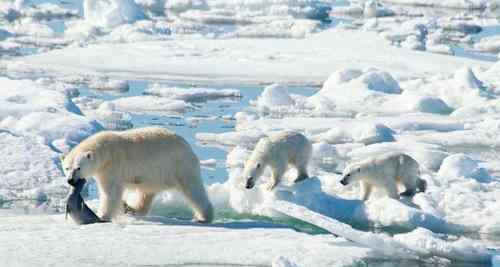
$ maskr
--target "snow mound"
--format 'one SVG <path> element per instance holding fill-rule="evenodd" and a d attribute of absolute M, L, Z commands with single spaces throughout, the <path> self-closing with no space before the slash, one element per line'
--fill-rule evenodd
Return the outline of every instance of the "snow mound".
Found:
<path fill-rule="evenodd" d="M 132 0 L 84 0 L 83 9 L 85 21 L 89 24 L 96 26 L 108 28 L 112 28 L 123 24 L 132 23 L 138 20 L 145 18 L 145 15 L 140 7 Z"/>
<path fill-rule="evenodd" d="M 281 85 L 277 84 L 273 84 L 264 88 L 264 90 L 258 98 L 257 101 L 257 106 L 261 108 L 272 108 L 278 106 L 293 106 L 295 102 L 293 100 L 288 92 L 287 88 Z"/>
<path fill-rule="evenodd" d="M 363 74 L 363 71 L 358 69 L 354 69 L 346 68 L 347 69 L 342 69 L 334 72 L 330 75 L 324 83 L 322 89 L 328 90 L 332 90 L 337 86 L 341 84 L 352 80 L 356 78 L 357 78 Z"/>
<path fill-rule="evenodd" d="M 389 112 L 397 110 L 403 112 L 418 112 L 440 114 L 449 114 L 454 110 L 446 104 L 443 100 L 437 97 L 431 96 L 426 96 L 410 93 L 403 92 L 403 94 L 397 96 L 389 99 L 383 105 L 387 110 Z"/>
<path fill-rule="evenodd" d="M 439 170 L 438 175 L 442 177 L 469 177 L 475 179 L 480 182 L 488 182 L 492 179 L 490 175 L 486 169 L 480 167 L 477 161 L 464 154 L 455 154 L 449 156 L 443 160 L 443 162 Z"/>
<path fill-rule="evenodd" d="M 354 88 L 358 90 L 368 90 L 391 94 L 401 94 L 401 89 L 397 81 L 387 72 L 374 69 L 370 69 L 362 73 L 358 70 L 354 69 L 346 69 L 339 71 L 332 74 L 323 85 L 321 92 L 330 91 L 337 91 L 341 89 L 335 85 L 346 83 L 346 87 L 340 87 L 342 88 L 346 88 L 346 90 Z"/>
<path fill-rule="evenodd" d="M 366 89 L 386 93 L 393 94 L 397 94 L 402 93 L 398 83 L 389 73 L 382 71 L 372 70 L 374 71 L 369 71 L 358 78 L 358 81 L 366 87 Z"/>
<path fill-rule="evenodd" d="M 394 136 L 393 136 L 395 132 L 393 130 L 382 124 L 358 123 L 360 124 L 349 125 L 347 124 L 334 127 L 326 132 L 319 134 L 311 138 L 316 142 L 326 142 L 331 144 L 350 143 L 362 143 L 366 145 L 383 142 L 390 142 L 395 141 Z"/>
<path fill-rule="evenodd" d="M 124 80 L 120 80 L 105 78 L 100 77 L 100 78 L 91 79 L 91 80 L 88 84 L 89 88 L 98 90 L 107 91 L 128 92 L 129 90 L 129 86 L 128 81 Z"/>

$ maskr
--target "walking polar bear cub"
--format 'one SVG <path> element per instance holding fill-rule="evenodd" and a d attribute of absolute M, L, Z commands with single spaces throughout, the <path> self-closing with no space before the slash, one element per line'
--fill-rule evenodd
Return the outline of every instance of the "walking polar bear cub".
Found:
<path fill-rule="evenodd" d="M 165 129 L 154 127 L 129 130 L 121 132 L 107 131 L 98 133 L 88 138 L 71 150 L 63 160 L 64 171 L 69 183 L 74 184 L 79 179 L 87 179 L 95 176 L 99 190 L 100 205 L 99 212 L 101 219 L 108 221 L 112 219 L 123 211 L 124 206 L 139 215 L 147 214 L 156 193 L 170 189 L 175 189 L 185 196 L 193 210 L 195 219 L 201 222 L 210 222 L 213 218 L 213 209 L 202 182 L 199 161 L 188 143 L 181 137 Z M 126 197 L 126 190 L 134 190 L 138 193 L 137 203 L 122 202 Z"/>
<path fill-rule="evenodd" d="M 370 158 L 347 166 L 343 172 L 342 176 L 341 185 L 347 185 L 356 182 L 361 182 L 362 192 L 361 198 L 366 201 L 369 197 L 374 186 L 384 190 L 388 196 L 395 199 L 399 198 L 397 186 L 398 182 L 404 185 L 407 190 L 400 194 L 403 196 L 412 196 L 416 193 L 417 189 L 421 192 L 426 191 L 426 181 L 418 177 L 420 173 L 418 162 L 406 154 L 398 153 L 388 153 L 378 157 Z"/>
<path fill-rule="evenodd" d="M 308 139 L 303 135 L 296 132 L 286 131 L 266 137 L 260 139 L 246 163 L 243 172 L 243 176 L 246 180 L 246 188 L 250 189 L 254 187 L 257 180 L 263 173 L 266 167 L 270 167 L 272 174 L 271 181 L 266 188 L 271 191 L 280 182 L 283 175 L 286 171 L 289 164 L 297 169 L 298 175 L 294 182 L 298 182 L 308 178 L 307 166 L 312 153 L 312 146 Z"/>

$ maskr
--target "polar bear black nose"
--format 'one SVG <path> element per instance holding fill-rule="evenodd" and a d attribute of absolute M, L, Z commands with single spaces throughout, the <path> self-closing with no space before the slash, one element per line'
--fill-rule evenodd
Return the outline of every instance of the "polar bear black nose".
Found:
<path fill-rule="evenodd" d="M 245 188 L 246 187 L 248 189 L 252 189 L 254 187 L 255 183 L 255 181 L 253 177 L 249 177 L 247 180 Z"/>
<path fill-rule="evenodd" d="M 71 178 L 67 180 L 68 184 L 72 185 L 72 186 L 76 185 L 77 181 L 77 179 L 75 179 Z"/>
<path fill-rule="evenodd" d="M 346 180 L 345 178 L 341 180 L 340 183 L 345 186 L 346 185 L 348 184 L 347 179 Z"/>

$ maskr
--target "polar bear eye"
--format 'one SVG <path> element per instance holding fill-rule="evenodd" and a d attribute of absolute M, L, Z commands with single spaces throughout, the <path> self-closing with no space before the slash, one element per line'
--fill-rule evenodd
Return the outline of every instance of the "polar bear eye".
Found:
<path fill-rule="evenodd" d="M 256 166 L 256 168 L 260 168 L 261 164 L 259 162 Z"/>
<path fill-rule="evenodd" d="M 358 172 L 362 171 L 360 170 L 362 169 L 358 168 Z"/>
<path fill-rule="evenodd" d="M 77 167 L 76 169 L 78 172 L 81 168 L 82 167 Z"/>

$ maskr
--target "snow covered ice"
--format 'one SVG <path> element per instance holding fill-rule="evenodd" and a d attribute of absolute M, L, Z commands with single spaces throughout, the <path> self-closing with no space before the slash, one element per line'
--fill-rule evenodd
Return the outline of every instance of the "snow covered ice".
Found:
<path fill-rule="evenodd" d="M 500 259 L 500 83 L 498 0 L 421 0 L 359 1 L 299 0 L 71 0 L 8 0 L 0 2 L 0 223 L 0 256 L 8 266 L 93 266 L 97 265 L 296 266 L 497 266 Z M 185 137 L 198 155 L 206 188 L 217 213 L 214 224 L 202 225 L 186 220 L 192 216 L 179 194 L 166 192 L 158 196 L 148 217 L 120 216 L 115 223 L 79 226 L 63 219 L 64 202 L 69 189 L 58 157 L 92 134 L 104 130 L 123 130 L 151 125 L 168 128 Z M 389 199 L 381 192 L 375 192 L 370 200 L 362 202 L 360 185 L 341 186 L 339 174 L 348 163 L 389 152 L 404 152 L 419 162 L 421 175 L 428 183 L 427 191 L 410 198 Z M 264 189 L 271 175 L 267 170 L 253 190 L 245 190 L 242 172 L 246 160 L 259 139 L 284 129 L 302 132 L 314 145 L 308 180 L 294 184 L 295 170 L 288 171 L 274 191 Z M 90 180 L 83 194 L 91 208 L 98 210 L 98 185 Z"/>

